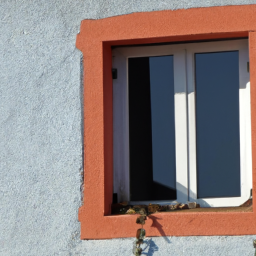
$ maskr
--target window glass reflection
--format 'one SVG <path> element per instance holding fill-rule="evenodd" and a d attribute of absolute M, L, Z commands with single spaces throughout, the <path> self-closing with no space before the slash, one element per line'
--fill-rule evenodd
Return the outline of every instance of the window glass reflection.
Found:
<path fill-rule="evenodd" d="M 171 200 L 176 199 L 175 152 L 174 110 L 174 85 L 173 62 L 173 56 L 130 58 L 128 62 L 129 74 L 129 108 L 130 150 L 130 198 L 132 201 L 145 200 Z"/>
<path fill-rule="evenodd" d="M 196 136 L 197 158 L 197 192 L 198 198 L 223 197 L 233 197 L 240 196 L 240 155 L 239 122 L 239 55 L 237 50 L 230 52 L 204 53 L 195 54 L 196 97 Z"/>

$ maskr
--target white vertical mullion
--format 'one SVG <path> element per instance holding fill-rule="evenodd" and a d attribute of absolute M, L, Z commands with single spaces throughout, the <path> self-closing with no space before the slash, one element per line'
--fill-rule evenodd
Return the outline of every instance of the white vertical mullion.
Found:
<path fill-rule="evenodd" d="M 197 198 L 197 175 L 196 152 L 196 114 L 195 103 L 196 105 L 195 98 L 195 86 L 194 63 L 194 54 L 188 48 L 187 55 L 187 81 L 188 91 L 187 89 L 188 97 L 188 141 L 189 163 L 189 200 L 194 202 Z"/>
<path fill-rule="evenodd" d="M 247 63 L 249 60 L 248 48 L 246 40 L 243 45 L 239 51 L 239 104 L 240 134 L 240 160 L 241 194 L 241 198 L 247 199 L 250 195 L 250 189 L 252 186 L 252 168 L 251 145 L 251 122 L 250 99 L 250 81 L 249 74 L 247 71 Z"/>
<path fill-rule="evenodd" d="M 186 79 L 186 69 L 185 50 L 178 50 L 174 55 L 174 93 L 175 107 L 175 129 L 176 165 L 176 180 L 177 200 L 180 202 L 186 202 L 188 199 L 188 184 L 187 169 L 188 165 L 187 148 L 187 112 Z"/>
<path fill-rule="evenodd" d="M 114 176 L 113 185 L 113 191 L 118 194 L 118 201 L 129 201 L 129 125 L 128 102 L 128 77 L 127 62 L 127 58 L 121 54 L 116 48 L 113 52 L 113 68 L 118 68 L 118 74 L 117 79 L 113 79 L 113 159 L 114 157 L 113 166 L 113 172 Z"/>

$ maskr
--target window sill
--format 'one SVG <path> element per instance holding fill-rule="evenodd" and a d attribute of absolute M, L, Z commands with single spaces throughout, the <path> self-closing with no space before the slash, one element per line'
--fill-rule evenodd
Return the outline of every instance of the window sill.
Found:
<path fill-rule="evenodd" d="M 251 206 L 247 207 L 216 207 L 202 208 L 186 209 L 171 211 L 161 212 L 157 212 L 153 214 L 177 214 L 196 213 L 209 213 L 207 212 L 216 213 L 235 212 L 253 212 L 253 207 Z M 111 215 L 113 215 L 117 216 L 122 215 L 134 215 L 132 214 L 121 214 L 115 213 Z"/>
<path fill-rule="evenodd" d="M 253 212 L 253 210 L 252 206 L 248 207 L 220 207 L 204 208 L 186 209 L 182 210 L 178 210 L 177 213 L 189 213 L 194 212 L 198 213 L 209 212 L 242 212 Z M 172 213 L 171 211 L 170 213 Z"/>
<path fill-rule="evenodd" d="M 255 222 L 255 214 L 250 207 L 242 207 L 244 208 L 234 207 L 237 209 L 231 208 L 226 209 L 208 208 L 205 212 L 205 208 L 193 209 L 168 212 L 161 212 L 152 214 L 148 216 L 145 225 L 142 226 L 146 229 L 148 237 L 159 236 L 198 236 L 221 235 L 250 235 L 255 234 L 256 227 Z M 139 214 L 124 214 L 103 216 L 99 216 L 99 214 L 91 215 L 90 216 L 84 207 L 79 209 L 79 220 L 81 223 L 81 239 L 97 239 L 134 237 L 139 225 L 135 222 Z"/>

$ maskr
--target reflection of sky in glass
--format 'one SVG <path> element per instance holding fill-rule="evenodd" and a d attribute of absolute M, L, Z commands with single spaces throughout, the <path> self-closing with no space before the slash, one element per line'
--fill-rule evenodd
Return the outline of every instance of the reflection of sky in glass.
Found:
<path fill-rule="evenodd" d="M 174 110 L 174 85 L 173 62 L 173 56 L 164 56 L 160 57 L 149 57 L 150 71 L 150 84 L 151 106 L 152 137 L 152 151 L 153 173 L 153 181 L 159 183 L 167 187 L 175 189 L 176 185 L 175 143 Z"/>
<path fill-rule="evenodd" d="M 205 53 L 195 54 L 196 74 L 196 132 L 197 154 L 197 192 L 199 198 L 214 197 L 225 197 L 240 196 L 240 155 L 239 132 L 239 58 L 238 50 L 231 52 Z"/>

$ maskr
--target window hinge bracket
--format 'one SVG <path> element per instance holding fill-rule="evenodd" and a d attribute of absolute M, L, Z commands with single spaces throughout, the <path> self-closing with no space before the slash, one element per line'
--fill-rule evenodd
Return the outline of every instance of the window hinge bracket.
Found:
<path fill-rule="evenodd" d="M 249 74 L 250 70 L 250 66 L 248 61 L 247 63 L 247 71 Z"/>
<path fill-rule="evenodd" d="M 112 202 L 113 204 L 117 204 L 118 200 L 118 197 L 117 193 L 113 193 L 113 197 Z"/>
<path fill-rule="evenodd" d="M 113 68 L 112 69 L 112 79 L 117 79 L 117 69 Z"/>

